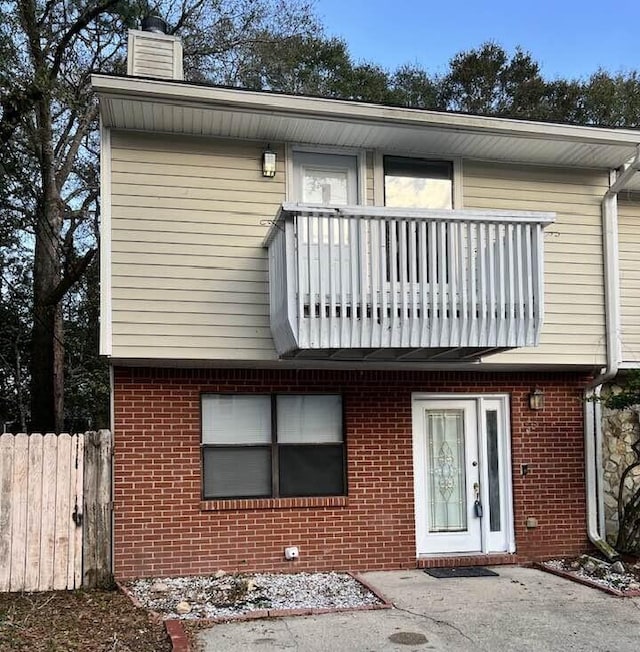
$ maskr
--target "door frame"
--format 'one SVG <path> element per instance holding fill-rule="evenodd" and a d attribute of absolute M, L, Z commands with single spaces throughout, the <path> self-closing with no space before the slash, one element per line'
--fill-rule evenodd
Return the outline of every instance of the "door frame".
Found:
<path fill-rule="evenodd" d="M 412 393 L 412 426 L 416 556 L 449 556 L 459 554 L 469 554 L 469 551 L 461 552 L 454 552 L 449 549 L 439 551 L 432 546 L 433 541 L 428 542 L 426 471 L 426 433 L 423 427 L 419 411 L 424 409 L 426 401 L 441 404 L 450 401 L 453 409 L 456 401 L 475 402 L 476 414 L 478 449 L 478 460 L 481 476 L 481 501 L 483 505 L 489 505 L 487 474 L 487 441 L 484 414 L 487 409 L 498 408 L 498 448 L 499 452 L 500 504 L 501 529 L 499 533 L 490 531 L 490 523 L 487 511 L 481 521 L 480 530 L 480 547 L 476 552 L 482 554 L 506 552 L 511 553 L 515 552 L 515 541 L 513 505 L 510 418 L 510 396 L 506 394 L 458 393 Z"/>

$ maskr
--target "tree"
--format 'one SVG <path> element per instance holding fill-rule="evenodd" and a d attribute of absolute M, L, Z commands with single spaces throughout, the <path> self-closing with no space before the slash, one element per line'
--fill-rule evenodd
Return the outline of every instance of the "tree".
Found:
<path fill-rule="evenodd" d="M 95 225 L 90 218 L 97 216 L 96 205 L 99 191 L 94 172 L 83 178 L 87 158 L 96 154 L 91 134 L 96 122 L 97 106 L 91 97 L 89 81 L 91 69 L 107 63 L 119 45 L 117 35 L 104 36 L 120 6 L 118 0 L 104 0 L 100 3 L 56 2 L 39 3 L 33 0 L 3 3 L 3 43 L 13 45 L 10 54 L 11 68 L 1 71 L 6 90 L 2 103 L 3 166 L 9 170 L 14 187 L 10 195 L 12 203 L 3 207 L 17 216 L 24 233 L 33 238 L 31 349 L 31 428 L 61 431 L 63 424 L 64 337 L 62 319 L 62 300 L 82 275 L 95 255 Z"/>
<path fill-rule="evenodd" d="M 391 96 L 393 104 L 412 108 L 438 110 L 443 109 L 438 79 L 432 79 L 422 68 L 412 65 L 402 65 L 390 76 Z"/>
<path fill-rule="evenodd" d="M 24 432 L 27 424 L 28 406 L 29 356 L 29 335 L 31 298 L 30 293 L 31 282 L 29 267 L 25 262 L 25 252 L 18 239 L 3 234 L 0 244 L 0 323 L 2 327 L 0 331 L 0 433 L 6 428 L 16 427 Z"/>
<path fill-rule="evenodd" d="M 3 175 L 0 190 L 0 216 L 14 223 L 21 243 L 31 246 L 31 333 L 30 360 L 31 430 L 63 430 L 64 421 L 64 338 L 63 303 L 87 271 L 97 252 L 99 209 L 97 118 L 97 106 L 90 89 L 91 72 L 124 72 L 126 29 L 152 10 L 166 16 L 173 30 L 185 39 L 185 68 L 187 77 L 232 84 L 246 76 L 253 46 L 272 46 L 300 34 L 310 36 L 318 26 L 305 2 L 277 0 L 185 0 L 180 3 L 162 1 L 151 6 L 144 2 L 126 2 L 122 0 L 17 0 L 1 2 L 0 47 L 0 169 Z"/>
<path fill-rule="evenodd" d="M 546 84 L 540 73 L 539 67 L 529 54 L 518 48 L 511 58 L 502 47 L 489 41 L 479 48 L 455 55 L 450 62 L 450 70 L 442 80 L 441 92 L 444 105 L 453 110 L 474 114 L 496 115 L 530 119 L 535 117 L 545 95 Z"/>
<path fill-rule="evenodd" d="M 257 41 L 241 73 L 235 81 L 244 87 L 259 90 L 271 90 L 294 94 L 315 95 L 327 97 L 338 97 L 341 81 L 348 73 L 351 68 L 351 63 L 346 45 L 342 40 L 333 38 L 327 39 L 317 35 L 295 35 L 283 41 L 276 49 L 267 39 Z"/>
<path fill-rule="evenodd" d="M 584 99 L 585 121 L 596 126 L 625 127 L 638 127 L 640 123 L 640 78 L 636 70 L 626 75 L 620 74 L 613 76 L 603 70 L 599 70 L 590 77 L 584 89 Z"/>

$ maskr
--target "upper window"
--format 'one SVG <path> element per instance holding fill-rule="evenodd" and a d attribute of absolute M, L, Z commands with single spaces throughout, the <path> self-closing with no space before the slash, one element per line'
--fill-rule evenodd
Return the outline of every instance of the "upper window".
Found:
<path fill-rule="evenodd" d="M 342 401 L 340 395 L 242 395 L 208 394 L 202 396 L 203 494 L 205 499 L 252 497 L 289 497 L 343 495 L 345 491 L 344 466 L 344 443 L 342 423 Z"/>
<path fill-rule="evenodd" d="M 385 202 L 386 207 L 445 209 L 453 209 L 453 167 L 451 162 L 391 156 L 384 156 L 384 180 Z"/>

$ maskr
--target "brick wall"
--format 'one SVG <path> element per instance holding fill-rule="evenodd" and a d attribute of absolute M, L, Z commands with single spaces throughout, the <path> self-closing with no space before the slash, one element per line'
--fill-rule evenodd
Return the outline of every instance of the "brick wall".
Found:
<path fill-rule="evenodd" d="M 574 374 L 529 374 L 393 371 L 195 370 L 115 368 L 115 573 L 118 578 L 244 570 L 390 569 L 415 567 L 411 407 L 411 392 L 510 393 L 512 402 L 511 411 L 514 511 L 518 561 L 578 553 L 586 549 L 582 407 L 581 396 L 586 377 Z M 283 499 L 201 502 L 200 439 L 200 393 L 219 392 L 342 392 L 344 398 L 347 451 L 348 498 Z M 528 394 L 535 385 L 545 391 L 545 408 L 535 413 L 528 408 Z M 282 559 L 285 545 L 299 545 L 301 558 L 293 564 Z M 524 524 L 529 515 L 538 519 L 538 528 L 529 530 Z M 522 462 L 530 465 L 530 473 L 524 478 L 520 472 Z"/>

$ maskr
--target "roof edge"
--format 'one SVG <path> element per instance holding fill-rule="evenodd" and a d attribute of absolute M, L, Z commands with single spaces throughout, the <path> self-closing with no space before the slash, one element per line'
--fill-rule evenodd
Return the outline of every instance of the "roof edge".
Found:
<path fill-rule="evenodd" d="M 339 121 L 348 121 L 430 127 L 460 131 L 530 138 L 558 139 L 585 143 L 618 145 L 640 145 L 640 130 L 635 130 L 541 122 L 489 116 L 480 116 L 411 108 L 396 107 L 346 100 L 284 94 L 216 86 L 207 86 L 178 81 L 103 75 L 91 75 L 92 85 L 98 96 L 158 100 L 182 105 L 208 106 L 212 104 L 231 109 L 327 118 Z"/>

